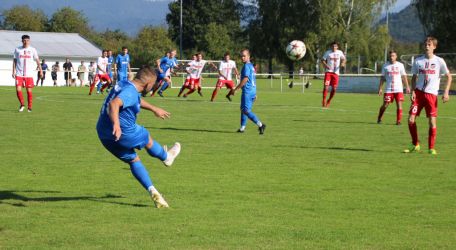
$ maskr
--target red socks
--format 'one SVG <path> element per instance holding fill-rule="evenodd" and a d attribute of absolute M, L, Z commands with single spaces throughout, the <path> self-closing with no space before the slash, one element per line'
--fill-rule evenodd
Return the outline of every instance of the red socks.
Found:
<path fill-rule="evenodd" d="M 416 146 L 417 144 L 418 146 L 418 136 L 416 123 L 410 123 L 409 121 L 409 131 L 411 135 L 412 139 L 412 144 Z"/>
<path fill-rule="evenodd" d="M 434 147 L 436 139 L 437 128 L 435 126 L 434 128 L 430 127 L 429 130 L 428 137 L 428 141 L 429 149 L 434 149 Z"/>
<path fill-rule="evenodd" d="M 397 109 L 397 122 L 400 123 L 402 118 L 402 109 Z"/>
<path fill-rule="evenodd" d="M 214 101 L 218 91 L 216 87 L 216 90 L 215 88 L 212 94 L 211 101 Z"/>
<path fill-rule="evenodd" d="M 17 97 L 22 107 L 23 105 L 24 107 L 24 100 L 23 96 L 22 91 L 17 91 Z"/>
<path fill-rule="evenodd" d="M 32 109 L 32 102 L 33 98 L 32 91 L 27 91 L 28 101 L 28 109 Z"/>

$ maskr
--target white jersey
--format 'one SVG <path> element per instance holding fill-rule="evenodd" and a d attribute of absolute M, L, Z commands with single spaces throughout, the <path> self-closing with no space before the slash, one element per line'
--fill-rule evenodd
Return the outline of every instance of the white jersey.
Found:
<path fill-rule="evenodd" d="M 198 61 L 194 61 L 190 63 L 192 63 L 190 67 L 192 68 L 191 73 L 192 71 L 191 78 L 195 79 L 199 79 L 200 78 L 204 67 L 206 63 L 206 60 L 202 60 Z"/>
<path fill-rule="evenodd" d="M 13 54 L 13 58 L 16 59 L 16 74 L 17 76 L 28 77 L 32 77 L 35 75 L 34 71 L 37 67 L 36 62 L 39 58 L 36 49 L 30 46 L 26 48 L 22 47 L 24 46 L 19 46 L 14 50 Z"/>
<path fill-rule="evenodd" d="M 104 73 L 100 71 L 100 67 L 104 72 L 106 72 L 108 63 L 108 58 L 106 57 L 102 58 L 104 57 L 99 57 L 97 61 L 97 74 Z"/>
<path fill-rule="evenodd" d="M 328 68 L 326 68 L 326 72 L 330 72 L 339 75 L 341 60 L 345 60 L 345 56 L 341 50 L 337 50 L 334 52 L 331 50 L 327 50 L 323 56 L 323 60 L 325 60 L 327 65 L 328 65 Z"/>
<path fill-rule="evenodd" d="M 221 76 L 219 76 L 219 79 L 224 80 L 232 80 L 232 73 L 234 68 L 236 68 L 236 63 L 232 60 L 227 61 L 229 62 L 223 61 L 222 60 L 219 66 L 219 71 L 225 78 Z"/>
<path fill-rule="evenodd" d="M 438 91 L 440 86 L 440 76 L 449 73 L 447 66 L 444 60 L 435 55 L 429 59 L 423 56 L 416 58 L 412 66 L 412 74 L 417 76 L 416 87 L 414 88 L 424 92 L 436 95 L 438 95 Z"/>
<path fill-rule="evenodd" d="M 402 75 L 403 76 L 407 75 L 406 74 L 404 66 L 402 63 L 396 61 L 393 65 L 389 62 L 385 63 L 382 68 L 382 75 L 385 79 L 386 83 L 386 86 L 385 93 L 403 93 Z"/>

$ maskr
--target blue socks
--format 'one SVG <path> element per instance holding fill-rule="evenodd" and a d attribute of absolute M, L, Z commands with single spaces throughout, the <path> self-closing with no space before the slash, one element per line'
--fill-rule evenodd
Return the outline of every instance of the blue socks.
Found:
<path fill-rule="evenodd" d="M 168 82 L 165 81 L 160 90 L 162 92 L 166 90 L 169 86 Z"/>
<path fill-rule="evenodd" d="M 259 122 L 259 120 L 256 115 L 252 112 L 247 112 L 247 114 L 245 114 L 242 110 L 241 113 L 241 127 L 244 126 L 246 126 L 247 121 L 247 117 L 249 119 L 256 124 L 260 123 Z"/>
<path fill-rule="evenodd" d="M 256 115 L 252 112 L 248 112 L 247 115 L 248 118 L 256 124 L 257 124 L 259 120 Z"/>
<path fill-rule="evenodd" d="M 149 189 L 149 187 L 153 186 L 152 181 L 149 176 L 148 172 L 140 160 L 135 162 L 131 162 L 129 163 L 131 171 L 135 178 L 140 182 L 143 187 L 147 190 Z"/>
<path fill-rule="evenodd" d="M 102 84 L 100 81 L 97 85 L 97 92 L 99 92 L 101 88 Z"/>
<path fill-rule="evenodd" d="M 160 159 L 162 161 L 164 161 L 167 157 L 167 153 L 163 148 L 157 141 L 153 140 L 153 144 L 151 148 L 149 149 L 146 148 L 147 153 L 153 157 Z"/>
<path fill-rule="evenodd" d="M 245 113 L 241 111 L 241 127 L 245 127 L 247 123 L 247 117 L 248 119 L 247 115 L 243 114 Z"/>

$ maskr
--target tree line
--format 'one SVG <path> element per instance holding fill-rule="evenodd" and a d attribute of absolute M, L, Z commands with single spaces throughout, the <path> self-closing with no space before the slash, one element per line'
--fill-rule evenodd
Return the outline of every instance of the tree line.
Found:
<path fill-rule="evenodd" d="M 319 59 L 332 41 L 339 41 L 340 47 L 348 56 L 348 71 L 357 64 L 359 58 L 362 67 L 372 68 L 375 62 L 383 62 L 385 48 L 406 50 L 410 48 L 392 40 L 385 25 L 375 25 L 386 6 L 393 4 L 396 0 L 228 0 L 183 0 L 183 35 L 182 39 L 184 60 L 197 51 L 203 51 L 209 59 L 220 59 L 226 51 L 234 53 L 245 47 L 250 48 L 254 59 L 262 71 L 292 70 L 297 67 L 303 67 L 307 71 L 314 71 Z M 156 58 L 163 56 L 165 51 L 171 48 L 178 48 L 180 43 L 180 1 L 174 1 L 169 4 L 169 12 L 166 17 L 167 27 L 146 26 L 141 29 L 136 36 L 132 37 L 119 30 L 94 31 L 83 13 L 68 7 L 61 8 L 48 17 L 40 10 L 33 10 L 23 4 L 2 12 L 4 19 L 0 26 L 4 29 L 15 30 L 61 32 L 72 32 L 80 34 L 100 47 L 117 51 L 123 46 L 129 46 L 133 65 L 153 64 Z M 445 50 L 454 48 L 455 42 L 454 8 L 455 3 L 450 0 L 414 0 L 413 4 L 417 6 L 420 18 L 429 33 L 437 32 Z M 294 62 L 289 60 L 284 53 L 285 46 L 290 40 L 303 40 L 306 44 L 308 53 L 302 61 Z M 414 51 L 418 46 L 412 46 Z"/>

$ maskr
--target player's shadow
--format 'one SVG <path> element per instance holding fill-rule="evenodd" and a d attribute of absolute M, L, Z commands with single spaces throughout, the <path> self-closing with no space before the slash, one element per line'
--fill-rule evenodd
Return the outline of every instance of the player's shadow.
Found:
<path fill-rule="evenodd" d="M 298 119 L 294 119 L 293 122 L 297 122 L 312 123 L 322 123 L 322 122 L 327 123 L 331 123 L 348 124 L 373 124 L 377 125 L 377 122 L 356 121 L 345 121 L 327 120 L 312 120 Z M 385 123 L 381 125 L 392 125 L 396 126 L 397 125 L 392 123 L 390 124 Z"/>
<path fill-rule="evenodd" d="M 165 127 L 147 127 L 145 128 L 154 129 L 164 130 L 179 131 L 186 131 L 197 132 L 216 133 L 230 133 L 228 134 L 236 133 L 236 131 L 218 130 L 204 129 L 186 128 Z"/>
<path fill-rule="evenodd" d="M 20 207 L 27 207 L 26 202 L 50 202 L 73 201 L 89 201 L 129 206 L 138 207 L 148 207 L 147 205 L 121 202 L 112 200 L 112 199 L 123 198 L 123 196 L 117 195 L 107 194 L 103 196 L 98 197 L 94 196 L 54 196 L 51 194 L 59 194 L 62 192 L 56 191 L 50 191 L 28 190 L 20 190 L 22 191 L 14 190 L 2 190 L 0 193 L 0 204 L 5 204 Z M 29 193 L 34 194 L 33 196 L 37 194 L 46 194 L 46 196 L 42 197 L 29 197 L 25 195 L 22 195 L 22 193 Z M 7 202 L 7 200 L 12 200 L 15 202 Z"/>
<path fill-rule="evenodd" d="M 349 151 L 369 152 L 373 152 L 374 150 L 362 148 L 343 147 L 339 147 L 333 146 L 329 147 L 317 146 L 299 146 L 281 145 L 275 145 L 272 147 L 282 148 L 286 147 L 293 148 L 312 149 L 334 150 Z"/>

